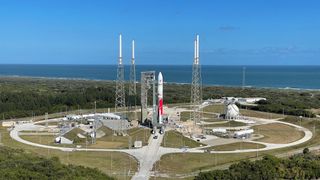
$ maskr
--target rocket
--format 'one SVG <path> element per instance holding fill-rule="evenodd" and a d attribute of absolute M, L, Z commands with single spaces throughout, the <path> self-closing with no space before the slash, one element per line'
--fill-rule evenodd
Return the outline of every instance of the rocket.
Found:
<path fill-rule="evenodd" d="M 161 72 L 159 72 L 158 77 L 158 116 L 159 124 L 163 124 L 163 116 L 162 118 L 163 114 L 163 77 Z"/>

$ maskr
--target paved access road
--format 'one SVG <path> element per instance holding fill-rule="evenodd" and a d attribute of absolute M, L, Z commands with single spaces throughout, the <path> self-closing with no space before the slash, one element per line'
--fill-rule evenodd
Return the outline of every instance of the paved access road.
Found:
<path fill-rule="evenodd" d="M 139 160 L 140 164 L 140 168 L 139 170 L 132 179 L 135 180 L 142 180 L 149 179 L 151 170 L 152 170 L 153 166 L 156 161 L 160 160 L 161 155 L 159 153 L 160 146 L 163 139 L 163 134 L 157 134 L 155 135 L 159 137 L 157 139 L 153 139 L 153 136 L 150 136 L 149 143 L 147 147 L 147 148 L 144 149 L 144 151 L 142 159 Z"/>
<path fill-rule="evenodd" d="M 19 131 L 35 131 L 44 127 L 33 123 L 27 123 L 25 124 L 18 124 L 11 130 L 10 135 L 12 138 L 19 142 L 33 146 L 44 148 L 54 149 L 64 151 L 100 151 L 119 152 L 123 152 L 128 154 L 134 157 L 138 160 L 139 164 L 139 171 L 134 175 L 133 179 L 137 180 L 144 179 L 149 179 L 154 163 L 160 159 L 162 155 L 173 153 L 203 153 L 205 147 L 200 147 L 187 149 L 171 148 L 165 148 L 160 146 L 163 139 L 163 135 L 157 134 L 158 138 L 153 140 L 154 135 L 150 136 L 148 145 L 142 148 L 138 149 L 104 149 L 70 148 L 56 146 L 52 146 L 34 143 L 23 139 L 19 136 Z M 275 149 L 292 146 L 306 142 L 312 138 L 312 132 L 305 128 L 292 124 L 275 120 L 266 120 L 266 123 L 270 123 L 274 122 L 277 123 L 281 123 L 296 127 L 304 132 L 305 136 L 297 141 L 290 143 L 286 144 L 282 144 L 260 143 L 266 145 L 266 147 L 261 149 L 248 149 L 232 151 L 210 151 L 213 153 L 235 153 L 254 152 Z M 259 142 L 254 141 L 258 144 Z"/>

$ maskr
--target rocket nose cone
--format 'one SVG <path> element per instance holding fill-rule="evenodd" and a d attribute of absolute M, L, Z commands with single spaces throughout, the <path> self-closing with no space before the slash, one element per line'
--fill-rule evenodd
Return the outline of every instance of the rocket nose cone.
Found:
<path fill-rule="evenodd" d="M 159 72 L 158 77 L 158 79 L 163 79 L 163 77 L 161 72 Z"/>
<path fill-rule="evenodd" d="M 161 72 L 159 72 L 158 77 L 159 84 L 160 82 L 162 85 L 163 81 L 163 77 Z"/>

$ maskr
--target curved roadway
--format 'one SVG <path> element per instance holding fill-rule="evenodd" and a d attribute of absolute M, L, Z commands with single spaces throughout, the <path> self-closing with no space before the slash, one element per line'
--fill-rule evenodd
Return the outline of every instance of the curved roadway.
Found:
<path fill-rule="evenodd" d="M 152 170 L 154 163 L 160 159 L 162 155 L 173 153 L 202 153 L 204 152 L 203 148 L 209 147 L 211 146 L 207 146 L 187 149 L 171 148 L 160 147 L 163 137 L 163 135 L 158 134 L 158 138 L 153 140 L 153 136 L 150 136 L 148 145 L 143 147 L 139 149 L 105 149 L 83 148 L 73 148 L 53 146 L 34 143 L 23 139 L 19 136 L 19 132 L 27 130 L 29 131 L 33 131 L 44 127 L 39 125 L 34 125 L 41 122 L 36 122 L 34 123 L 29 123 L 25 124 L 17 125 L 11 130 L 10 135 L 13 139 L 17 141 L 25 144 L 42 148 L 46 148 L 64 151 L 100 151 L 119 152 L 123 152 L 128 154 L 134 157 L 138 160 L 139 164 L 139 170 L 132 179 L 148 179 Z M 306 142 L 312 138 L 312 132 L 307 129 L 294 124 L 273 120 L 268 120 L 269 123 L 280 123 L 292 126 L 304 132 L 304 137 L 296 141 L 286 144 L 276 144 L 259 142 L 253 141 L 267 146 L 265 148 L 257 149 L 249 149 L 230 151 L 210 151 L 213 153 L 239 153 L 252 152 L 263 151 L 293 146 Z"/>

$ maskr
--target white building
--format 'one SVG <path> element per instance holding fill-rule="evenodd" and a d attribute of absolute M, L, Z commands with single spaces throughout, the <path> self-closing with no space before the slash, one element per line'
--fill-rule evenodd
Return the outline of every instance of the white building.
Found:
<path fill-rule="evenodd" d="M 227 130 L 224 128 L 213 128 L 212 131 L 214 133 L 227 133 Z"/>
<path fill-rule="evenodd" d="M 254 131 L 253 129 L 244 129 L 246 130 L 242 130 L 234 132 L 234 138 L 247 138 L 245 139 L 250 138 Z"/>
<path fill-rule="evenodd" d="M 236 106 L 235 101 L 227 101 L 229 100 L 225 101 L 225 108 L 224 112 L 225 116 L 225 119 L 239 119 L 240 115 L 240 111 L 238 107 Z"/>

